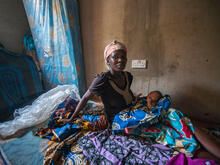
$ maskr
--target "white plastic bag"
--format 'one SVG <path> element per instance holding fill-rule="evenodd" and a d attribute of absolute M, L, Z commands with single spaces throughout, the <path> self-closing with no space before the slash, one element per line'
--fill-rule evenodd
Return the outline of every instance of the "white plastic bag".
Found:
<path fill-rule="evenodd" d="M 38 97 L 32 104 L 19 109 L 16 109 L 14 113 L 14 117 L 15 117 L 13 120 L 1 123 L 0 124 L 0 136 L 2 137 L 6 137 L 13 134 L 17 131 L 21 129 L 30 127 L 40 123 L 48 119 L 52 113 L 57 107 L 58 105 L 64 101 L 66 97 L 70 96 L 74 99 L 75 99 L 79 100 L 80 98 L 78 90 L 76 86 L 74 85 L 59 85 Z"/>

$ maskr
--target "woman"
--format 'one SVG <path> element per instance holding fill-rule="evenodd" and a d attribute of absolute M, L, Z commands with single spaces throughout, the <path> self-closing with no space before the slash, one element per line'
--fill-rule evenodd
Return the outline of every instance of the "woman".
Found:
<path fill-rule="evenodd" d="M 115 115 L 121 111 L 131 106 L 134 102 L 135 98 L 130 88 L 133 78 L 130 72 L 125 72 L 124 70 L 126 66 L 127 60 L 127 50 L 124 44 L 117 41 L 114 41 L 107 45 L 104 52 L 104 57 L 106 65 L 108 69 L 108 72 L 103 72 L 97 75 L 94 79 L 92 83 L 87 91 L 84 95 L 76 108 L 75 112 L 73 114 L 70 119 L 64 121 L 67 122 L 73 120 L 86 104 L 88 100 L 89 100 L 95 96 L 100 96 L 104 105 L 105 112 L 106 112 L 109 123 L 111 124 Z"/>

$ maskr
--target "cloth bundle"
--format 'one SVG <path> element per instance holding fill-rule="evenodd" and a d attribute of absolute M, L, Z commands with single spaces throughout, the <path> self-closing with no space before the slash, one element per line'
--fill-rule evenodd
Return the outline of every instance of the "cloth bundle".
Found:
<path fill-rule="evenodd" d="M 150 139 L 146 139 L 134 137 L 130 137 L 119 135 L 112 134 L 111 130 L 106 129 L 106 130 L 98 132 L 94 132 L 87 135 L 79 139 L 78 142 L 79 145 L 87 159 L 90 163 L 95 165 L 104 164 L 115 164 L 119 165 L 126 164 L 166 164 L 172 155 L 173 154 L 173 150 L 163 145 L 152 142 Z"/>
<path fill-rule="evenodd" d="M 132 106 L 127 109 L 122 111 L 115 116 L 113 121 L 112 128 L 113 132 L 115 133 L 123 131 L 126 128 L 136 127 L 140 125 L 144 125 L 146 127 L 150 126 L 154 124 L 162 121 L 165 117 L 166 113 L 169 108 L 170 104 L 170 97 L 167 95 L 166 95 L 158 102 L 156 107 L 153 107 L 150 111 L 147 106 L 147 101 L 146 97 L 139 98 L 136 104 Z"/>

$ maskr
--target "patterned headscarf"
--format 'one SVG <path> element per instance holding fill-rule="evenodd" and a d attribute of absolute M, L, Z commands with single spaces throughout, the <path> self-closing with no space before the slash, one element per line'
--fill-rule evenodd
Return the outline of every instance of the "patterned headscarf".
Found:
<path fill-rule="evenodd" d="M 115 40 L 109 44 L 105 47 L 104 54 L 104 58 L 106 62 L 107 60 L 107 59 L 112 52 L 116 50 L 125 50 L 123 51 L 127 52 L 127 50 L 124 44 L 121 43 Z"/>

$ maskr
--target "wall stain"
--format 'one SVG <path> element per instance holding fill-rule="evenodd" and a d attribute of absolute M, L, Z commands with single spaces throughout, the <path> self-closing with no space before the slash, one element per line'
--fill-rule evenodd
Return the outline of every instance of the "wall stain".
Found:
<path fill-rule="evenodd" d="M 172 64 L 168 66 L 168 72 L 170 73 L 174 73 L 177 69 L 179 65 L 179 63 L 177 62 L 173 63 Z"/>
<path fill-rule="evenodd" d="M 159 26 L 159 0 L 148 0 L 144 1 L 140 0 L 135 1 L 131 0 L 126 0 L 125 7 L 124 6 L 125 12 L 123 23 L 124 25 L 124 39 L 126 43 L 128 50 L 128 64 L 127 69 L 135 76 L 142 75 L 142 76 L 146 75 L 148 77 L 160 77 L 162 71 L 163 72 L 165 65 L 164 58 L 164 54 L 165 50 L 163 38 Z M 134 59 L 146 59 L 149 65 L 148 65 L 147 69 L 143 70 L 131 69 L 130 61 Z M 140 80 L 141 81 L 144 79 Z"/>

